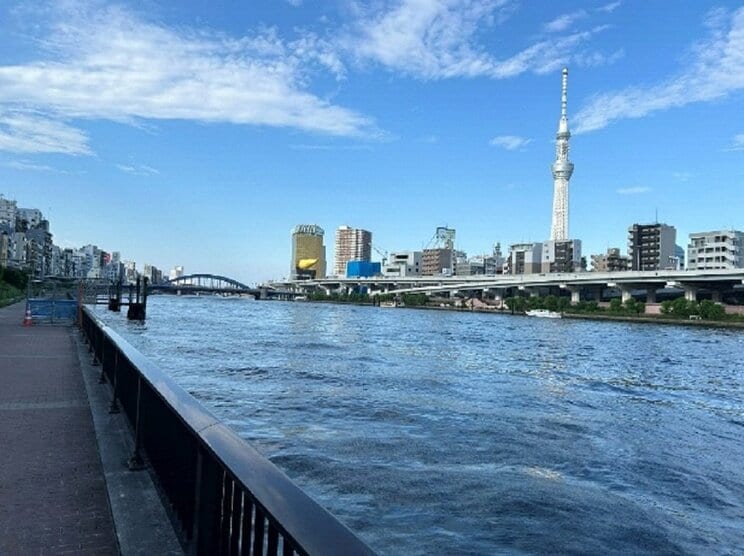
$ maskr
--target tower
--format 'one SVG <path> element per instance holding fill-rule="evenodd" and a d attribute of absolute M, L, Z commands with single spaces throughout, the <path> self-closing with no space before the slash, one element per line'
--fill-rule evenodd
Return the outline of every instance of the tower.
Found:
<path fill-rule="evenodd" d="M 554 190 L 551 233 L 551 240 L 560 241 L 565 241 L 569 239 L 568 220 L 568 186 L 575 166 L 569 160 L 569 143 L 570 135 L 567 116 L 567 88 L 568 70 L 564 67 L 562 75 L 561 113 L 556 140 L 556 159 L 552 166 L 552 174 L 554 182 Z"/>

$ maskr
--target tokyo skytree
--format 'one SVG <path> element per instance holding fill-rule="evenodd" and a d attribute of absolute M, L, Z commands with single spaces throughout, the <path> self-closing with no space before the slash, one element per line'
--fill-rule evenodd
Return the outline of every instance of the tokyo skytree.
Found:
<path fill-rule="evenodd" d="M 568 186 L 575 166 L 569 161 L 569 143 L 570 135 L 567 116 L 567 88 L 568 70 L 564 67 L 562 75 L 561 116 L 559 122 L 556 138 L 556 159 L 552 166 L 552 173 L 554 181 L 554 190 L 551 233 L 550 240 L 564 241 L 569 239 L 568 216 Z"/>

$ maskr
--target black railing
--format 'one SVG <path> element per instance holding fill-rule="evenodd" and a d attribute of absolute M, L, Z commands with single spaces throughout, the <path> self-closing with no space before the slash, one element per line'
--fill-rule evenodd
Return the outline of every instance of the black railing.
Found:
<path fill-rule="evenodd" d="M 190 554 L 265 555 L 322 554 L 337 555 L 374 554 L 371 550 L 343 524 L 303 492 L 282 472 L 206 409 L 194 398 L 108 326 L 84 307 L 80 325 L 96 364 L 101 364 L 101 381 L 110 383 L 112 390 L 111 411 L 123 411 L 132 427 L 135 438 L 133 453 L 129 463 L 131 470 L 149 466 L 179 528 L 184 548 Z"/>

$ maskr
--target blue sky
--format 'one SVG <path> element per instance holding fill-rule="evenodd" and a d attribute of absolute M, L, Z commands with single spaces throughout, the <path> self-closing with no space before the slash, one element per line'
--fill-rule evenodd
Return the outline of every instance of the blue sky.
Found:
<path fill-rule="evenodd" d="M 549 234 L 552 197 L 551 165 L 560 106 L 560 69 L 569 67 L 569 116 L 574 173 L 570 188 L 570 233 L 584 242 L 585 255 L 626 244 L 627 227 L 635 222 L 663 221 L 678 227 L 678 243 L 685 245 L 688 232 L 744 226 L 744 7 L 741 2 L 669 2 L 665 1 L 547 2 L 508 0 L 372 0 L 136 1 L 59 0 L 48 2 L 3 2 L 0 8 L 0 192 L 26 206 L 40 208 L 50 219 L 56 244 L 69 247 L 90 243 L 166 270 L 180 263 L 189 272 L 217 272 L 250 282 L 288 274 L 291 227 L 304 222 L 324 226 L 330 261 L 334 229 L 343 223 L 372 230 L 374 244 L 382 250 L 418 249 L 428 244 L 437 225 L 457 228 L 456 246 L 472 254 L 489 252 L 494 242 L 543 241 Z"/>

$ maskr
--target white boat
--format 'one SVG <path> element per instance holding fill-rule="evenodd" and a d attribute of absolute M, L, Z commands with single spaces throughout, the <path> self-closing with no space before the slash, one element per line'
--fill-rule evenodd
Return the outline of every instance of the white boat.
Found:
<path fill-rule="evenodd" d="M 393 300 L 395 301 L 381 301 L 379 304 L 380 307 L 385 308 L 390 308 L 403 307 L 404 303 L 401 301 Z"/>
<path fill-rule="evenodd" d="M 529 310 L 524 313 L 528 316 L 538 317 L 545 318 L 562 318 L 561 313 L 556 312 L 543 309 L 537 309 L 533 310 Z"/>

